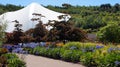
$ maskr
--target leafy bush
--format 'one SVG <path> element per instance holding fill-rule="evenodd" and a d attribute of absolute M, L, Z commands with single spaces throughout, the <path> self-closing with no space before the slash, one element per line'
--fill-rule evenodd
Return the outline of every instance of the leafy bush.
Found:
<path fill-rule="evenodd" d="M 66 45 L 62 47 L 65 49 L 70 50 L 80 50 L 84 52 L 92 52 L 96 49 L 97 45 L 94 43 L 86 43 L 74 42 L 69 42 L 65 44 Z"/>
<path fill-rule="evenodd" d="M 80 61 L 84 64 L 88 66 L 93 66 L 94 60 L 92 57 L 93 57 L 91 52 L 89 52 L 84 54 L 80 57 Z"/>
<path fill-rule="evenodd" d="M 24 62 L 18 58 L 19 57 L 15 54 L 3 54 L 2 56 L 6 58 L 7 60 L 6 59 L 7 67 L 26 67 L 25 64 L 25 62 Z"/>
<path fill-rule="evenodd" d="M 45 48 L 40 47 L 36 47 L 35 49 L 34 47 L 33 53 L 36 55 L 40 55 L 45 56 L 46 50 Z"/>
<path fill-rule="evenodd" d="M 82 52 L 94 52 L 96 48 L 97 45 L 94 43 L 84 43 L 82 47 L 81 46 Z"/>
<path fill-rule="evenodd" d="M 33 52 L 35 55 L 39 55 L 53 58 L 58 59 L 60 58 L 60 48 L 55 48 L 43 47 L 37 47 L 35 48 L 34 48 Z"/>
<path fill-rule="evenodd" d="M 29 54 L 33 54 L 33 48 L 25 48 L 22 50 L 27 51 L 28 51 Z"/>
<path fill-rule="evenodd" d="M 116 47 L 112 46 L 114 47 L 106 46 L 104 46 L 104 47 L 97 49 L 93 52 L 87 52 L 83 54 L 80 58 L 80 61 L 84 64 L 88 66 L 102 67 L 119 67 L 120 65 L 120 50 L 119 52 L 120 48 Z"/>
<path fill-rule="evenodd" d="M 60 48 L 54 48 L 54 50 L 53 48 L 51 52 L 53 53 L 51 53 L 52 55 L 53 58 L 58 59 L 60 58 Z"/>
<path fill-rule="evenodd" d="M 19 57 L 15 54 L 11 54 L 9 53 L 7 54 L 3 54 L 2 56 L 6 57 L 8 59 L 18 58 Z"/>
<path fill-rule="evenodd" d="M 100 41 L 105 42 L 119 43 L 120 43 L 120 28 L 119 24 L 115 23 L 110 23 L 112 24 L 109 24 L 101 29 L 98 33 L 97 35 Z"/>
<path fill-rule="evenodd" d="M 69 49 L 73 50 L 77 50 L 82 49 L 80 48 L 84 46 L 85 45 L 79 42 L 69 42 L 67 43 L 63 46 L 64 49 L 71 50 Z"/>
<path fill-rule="evenodd" d="M 8 67 L 26 67 L 24 62 L 20 60 L 17 58 L 12 58 L 14 59 L 9 59 L 8 62 L 8 64 L 9 62 Z"/>
<path fill-rule="evenodd" d="M 71 59 L 72 51 L 70 50 L 65 50 L 63 54 L 61 54 L 62 59 L 66 61 L 71 61 Z"/>
<path fill-rule="evenodd" d="M 65 60 L 65 61 L 78 62 L 79 62 L 79 59 L 82 53 L 81 51 L 75 50 L 64 50 L 63 54 L 62 52 L 61 55 L 61 59 Z"/>

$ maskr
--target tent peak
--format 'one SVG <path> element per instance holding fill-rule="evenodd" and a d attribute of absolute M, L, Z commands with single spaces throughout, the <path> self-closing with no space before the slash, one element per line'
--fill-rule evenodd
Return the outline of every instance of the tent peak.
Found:
<path fill-rule="evenodd" d="M 41 6 L 39 3 L 33 2 L 27 6 L 39 6 L 37 5 Z"/>

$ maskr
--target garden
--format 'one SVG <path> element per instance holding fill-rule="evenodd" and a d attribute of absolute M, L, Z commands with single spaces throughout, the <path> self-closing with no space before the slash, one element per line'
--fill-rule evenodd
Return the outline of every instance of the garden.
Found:
<path fill-rule="evenodd" d="M 88 67 L 119 67 L 120 65 L 120 46 L 114 46 L 110 44 L 108 45 L 110 46 L 106 46 L 102 44 L 94 43 L 89 43 L 73 42 L 69 42 L 65 44 L 61 43 L 46 45 L 42 46 L 40 45 L 36 47 L 32 48 L 29 48 L 27 47 L 22 50 L 26 50 L 30 52 L 27 52 L 34 55 L 40 56 L 56 59 L 63 60 L 68 62 L 79 63 L 84 65 Z"/>
<path fill-rule="evenodd" d="M 55 23 L 49 23 L 45 25 L 41 22 L 43 21 L 37 21 L 38 23 L 35 28 L 30 29 L 24 32 L 20 29 L 21 24 L 18 23 L 20 22 L 16 20 L 15 22 L 17 22 L 15 26 L 15 31 L 14 29 L 13 33 L 9 33 L 5 32 L 6 25 L 4 25 L 4 24 L 0 26 L 0 67 L 26 67 L 26 63 L 20 59 L 16 53 L 25 54 L 29 54 L 46 57 L 49 58 L 60 60 L 68 62 L 76 63 L 85 65 L 87 67 L 120 67 L 120 24 L 118 21 L 120 20 L 119 13 L 117 10 L 115 12 L 110 10 L 106 11 L 106 9 L 100 11 L 103 7 L 106 8 L 105 6 L 111 5 L 107 4 L 97 9 L 99 7 L 75 7 L 73 6 L 65 8 L 60 8 L 56 7 L 56 10 L 63 9 L 64 11 L 71 12 L 70 14 L 74 17 L 67 22 L 61 21 L 62 22 L 55 21 Z M 95 41 L 90 41 L 87 36 L 87 33 L 95 33 L 97 37 Z M 46 25 L 50 25 L 54 27 L 48 31 L 45 27 Z M 80 12 L 76 9 L 80 9 L 80 8 L 85 10 Z M 117 18 L 109 19 L 112 17 L 110 16 L 115 16 L 115 14 Z M 69 9 L 73 9 L 74 7 L 76 10 L 74 13 L 72 10 Z M 51 6 L 51 8 L 55 9 L 55 7 Z M 78 12 L 80 15 L 81 16 L 77 16 Z M 91 9 L 90 10 L 89 12 L 87 8 Z M 99 11 L 97 12 L 95 14 L 95 11 Z M 93 19 L 96 18 L 97 16 L 97 19 Z M 50 6 L 47 7 L 50 8 Z M 86 23 L 81 23 L 84 22 Z M 81 15 L 82 13 L 82 17 Z"/>
<path fill-rule="evenodd" d="M 1 67 L 7 67 L 5 66 L 12 67 L 25 67 L 25 62 L 20 60 L 16 54 L 13 53 L 28 54 L 29 54 L 46 57 L 56 59 L 63 60 L 68 62 L 79 63 L 84 65 L 88 67 L 119 67 L 120 65 L 120 48 L 119 44 L 120 40 L 119 39 L 120 27 L 116 24 L 110 24 L 107 26 L 101 29 L 97 34 L 99 40 L 100 41 L 96 42 L 91 43 L 88 38 L 87 40 L 86 34 L 87 33 L 82 30 L 77 28 L 75 28 L 69 23 L 61 22 L 57 22 L 53 24 L 55 26 L 49 31 L 47 31 L 43 26 L 41 22 L 33 29 L 31 29 L 25 32 L 23 32 L 17 27 L 16 26 L 17 30 L 12 33 L 7 33 L 1 32 L 1 35 L 7 35 L 4 37 L 1 36 L 1 43 L 2 41 L 4 45 L 0 46 L 3 48 L 0 48 L 0 55 L 1 59 L 0 64 L 1 62 Z M 113 37 L 112 38 L 112 40 L 110 36 L 109 38 L 108 35 Z M 118 34 L 116 37 L 115 34 Z M 32 36 L 30 35 L 33 34 Z M 111 32 L 112 34 L 110 34 Z M 111 35 L 115 35 L 113 36 Z M 114 31 L 111 31 L 112 30 Z"/>
<path fill-rule="evenodd" d="M 120 65 L 120 47 L 119 45 L 115 46 L 116 45 L 108 44 L 107 46 L 99 43 L 90 43 L 74 42 L 69 42 L 65 43 L 65 44 L 61 42 L 57 43 L 51 42 L 52 43 L 48 42 L 41 42 L 39 43 L 28 43 L 23 45 L 25 46 L 22 46 L 22 49 L 18 48 L 15 49 L 11 52 L 13 53 L 30 54 L 40 56 L 56 59 L 63 60 L 63 61 L 77 63 L 82 64 L 88 67 L 119 67 Z M 8 67 L 12 67 L 9 65 L 16 65 L 13 67 L 16 67 L 18 65 L 22 65 L 19 67 L 24 67 L 25 63 L 18 58 L 17 55 L 9 53 L 8 54 L 6 49 L 5 49 L 6 47 L 9 51 L 10 50 L 10 46 L 4 46 L 5 48 L 3 49 L 1 49 L 1 57 L 0 59 L 2 59 L 1 63 L 4 65 L 8 65 Z M 15 46 L 13 47 L 19 47 L 19 45 Z"/>

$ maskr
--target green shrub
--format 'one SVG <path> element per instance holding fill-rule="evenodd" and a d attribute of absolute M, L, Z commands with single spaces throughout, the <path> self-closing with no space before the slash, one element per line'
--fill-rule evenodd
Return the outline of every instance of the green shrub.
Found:
<path fill-rule="evenodd" d="M 61 59 L 65 60 L 65 61 L 78 62 L 79 62 L 79 59 L 82 53 L 81 51 L 75 50 L 63 50 L 65 51 L 61 53 Z"/>
<path fill-rule="evenodd" d="M 25 64 L 25 62 L 24 62 L 18 58 L 19 57 L 15 54 L 3 54 L 2 56 L 6 58 L 7 59 L 6 63 L 7 61 L 7 67 L 26 67 Z"/>
<path fill-rule="evenodd" d="M 24 62 L 20 60 L 17 58 L 12 58 L 14 59 L 9 59 L 8 62 L 8 64 L 9 62 L 8 67 L 26 67 Z"/>
<path fill-rule="evenodd" d="M 52 48 L 50 49 L 52 58 L 59 59 L 60 57 L 60 48 Z"/>
<path fill-rule="evenodd" d="M 71 61 L 71 59 L 72 51 L 70 50 L 65 50 L 63 54 L 61 56 L 62 59 L 66 61 Z"/>
<path fill-rule="evenodd" d="M 78 51 L 74 50 L 72 55 L 71 56 L 71 61 L 74 62 L 79 62 L 79 59 L 80 57 L 83 53 L 80 51 Z"/>
<path fill-rule="evenodd" d="M 35 55 L 39 55 L 53 58 L 57 59 L 60 58 L 60 48 L 55 48 L 43 47 L 37 47 L 35 48 L 34 48 L 33 52 Z"/>
<path fill-rule="evenodd" d="M 69 50 L 79 50 L 85 52 L 93 52 L 95 49 L 97 45 L 94 43 L 86 43 L 74 42 L 69 42 L 64 45 L 66 46 L 63 46 L 64 49 Z"/>
<path fill-rule="evenodd" d="M 85 65 L 90 66 L 94 66 L 94 59 L 91 57 L 93 57 L 92 52 L 87 52 L 89 53 L 85 53 L 80 57 L 80 61 Z"/>
<path fill-rule="evenodd" d="M 42 48 L 38 49 L 38 51 L 39 55 L 44 56 L 46 56 L 47 53 L 47 49 L 45 48 Z"/>
<path fill-rule="evenodd" d="M 33 54 L 33 48 L 25 48 L 22 50 L 28 51 L 29 54 Z"/>
<path fill-rule="evenodd" d="M 109 47 L 111 46 L 106 46 L 106 47 L 99 49 L 97 49 L 93 52 L 87 52 L 83 53 L 81 57 L 80 56 L 80 60 L 84 65 L 88 66 L 92 67 L 90 66 L 99 67 L 119 67 L 120 65 L 120 51 L 119 50 L 120 48 L 113 46 Z"/>
<path fill-rule="evenodd" d="M 19 57 L 15 54 L 11 54 L 9 53 L 7 54 L 3 54 L 2 56 L 6 57 L 8 59 L 18 58 Z"/>
<path fill-rule="evenodd" d="M 79 42 L 69 42 L 67 43 L 63 46 L 64 49 L 71 50 L 69 49 L 73 50 L 77 50 L 82 49 L 80 48 L 84 46 L 85 45 Z"/>
<path fill-rule="evenodd" d="M 109 24 L 101 29 L 97 34 L 98 39 L 102 42 L 106 42 L 104 43 L 109 42 L 116 43 L 120 43 L 120 28 L 119 24 L 114 23 L 110 23 L 112 24 Z"/>

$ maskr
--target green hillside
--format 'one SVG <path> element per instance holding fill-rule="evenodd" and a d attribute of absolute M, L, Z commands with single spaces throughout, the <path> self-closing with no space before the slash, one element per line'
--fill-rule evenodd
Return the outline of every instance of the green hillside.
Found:
<path fill-rule="evenodd" d="M 70 14 L 72 17 L 71 21 L 75 24 L 76 27 L 79 27 L 84 29 L 88 31 L 88 32 L 92 32 L 96 31 L 95 32 L 99 30 L 99 28 L 106 26 L 107 24 L 112 22 L 115 23 L 120 23 L 120 4 L 116 4 L 112 6 L 113 5 L 107 4 L 103 4 L 99 6 L 73 6 L 69 4 L 63 4 L 62 7 L 54 6 L 50 6 L 50 5 L 46 7 L 48 8 L 56 11 Z"/>

